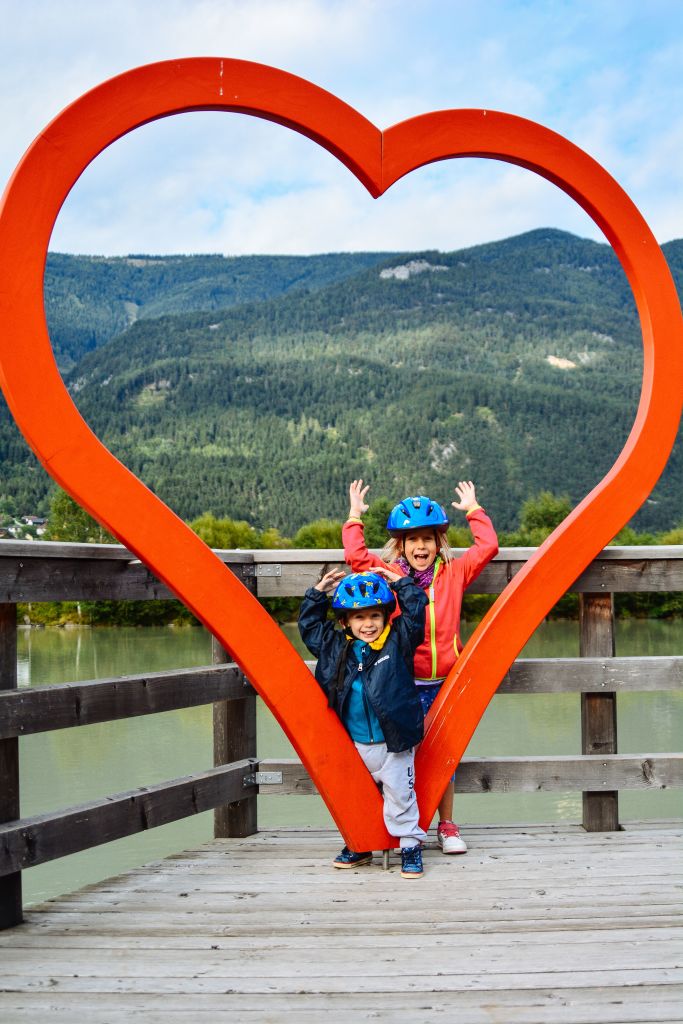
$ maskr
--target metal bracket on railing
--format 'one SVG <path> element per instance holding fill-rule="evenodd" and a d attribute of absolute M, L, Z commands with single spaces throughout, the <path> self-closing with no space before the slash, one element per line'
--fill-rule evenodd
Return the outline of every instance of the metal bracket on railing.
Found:
<path fill-rule="evenodd" d="M 283 773 L 280 771 L 265 772 L 257 771 L 244 776 L 243 781 L 243 786 L 247 788 L 253 785 L 280 785 L 283 781 Z"/>
<path fill-rule="evenodd" d="M 282 577 L 282 567 L 280 563 L 262 563 L 254 564 L 244 563 L 239 566 L 239 573 L 243 578 L 266 577 Z"/>

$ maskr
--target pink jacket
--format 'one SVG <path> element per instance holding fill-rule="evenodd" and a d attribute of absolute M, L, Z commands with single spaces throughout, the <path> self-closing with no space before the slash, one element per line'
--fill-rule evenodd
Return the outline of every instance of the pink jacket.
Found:
<path fill-rule="evenodd" d="M 459 629 L 463 593 L 498 551 L 497 535 L 490 519 L 480 507 L 467 516 L 474 538 L 474 544 L 460 557 L 444 563 L 438 558 L 435 576 L 428 591 L 429 604 L 426 610 L 425 638 L 415 652 L 414 661 L 415 676 L 418 680 L 427 681 L 445 677 L 462 649 Z M 346 561 L 354 572 L 367 570 L 385 563 L 366 548 L 363 523 L 351 521 L 344 524 L 342 535 Z M 397 563 L 391 563 L 388 567 L 401 575 L 407 574 Z"/>

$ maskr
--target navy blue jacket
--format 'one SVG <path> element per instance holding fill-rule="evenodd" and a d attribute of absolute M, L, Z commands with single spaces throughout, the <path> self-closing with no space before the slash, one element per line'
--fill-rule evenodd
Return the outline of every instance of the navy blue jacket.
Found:
<path fill-rule="evenodd" d="M 367 646 L 361 674 L 365 694 L 380 723 L 388 750 L 397 753 L 415 746 L 423 737 L 423 712 L 413 673 L 413 653 L 424 638 L 425 609 L 428 599 L 426 593 L 408 576 L 392 585 L 402 614 L 394 619 L 383 647 L 379 651 Z M 315 677 L 329 698 L 334 689 L 342 656 L 350 641 L 344 631 L 337 628 L 327 617 L 329 602 L 326 594 L 311 587 L 306 593 L 301 606 L 298 624 L 302 639 L 309 651 L 318 659 Z M 358 671 L 357 660 L 352 656 L 347 658 L 343 681 L 335 702 L 336 713 L 342 718 L 345 704 Z"/>

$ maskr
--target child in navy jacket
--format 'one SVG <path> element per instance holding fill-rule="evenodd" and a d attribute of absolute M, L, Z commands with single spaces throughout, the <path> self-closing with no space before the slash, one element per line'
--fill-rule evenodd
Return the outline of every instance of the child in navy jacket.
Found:
<path fill-rule="evenodd" d="M 413 674 L 413 653 L 424 637 L 426 594 L 411 578 L 383 569 L 376 572 L 355 573 L 345 577 L 341 571 L 328 572 L 305 596 L 299 615 L 299 629 L 305 645 L 317 659 L 316 678 L 326 694 L 330 708 L 339 716 L 373 778 L 383 789 L 385 826 L 391 835 L 398 837 L 402 858 L 402 876 L 412 878 L 422 874 L 421 843 L 426 835 L 419 825 L 419 814 L 414 791 L 414 747 L 423 737 L 423 713 Z M 333 863 L 336 868 L 355 867 L 372 861 L 372 851 L 356 852 L 345 847 Z M 332 605 L 343 628 L 338 630 L 328 618 L 328 594 L 334 590 Z M 401 614 L 389 622 L 397 600 Z"/>

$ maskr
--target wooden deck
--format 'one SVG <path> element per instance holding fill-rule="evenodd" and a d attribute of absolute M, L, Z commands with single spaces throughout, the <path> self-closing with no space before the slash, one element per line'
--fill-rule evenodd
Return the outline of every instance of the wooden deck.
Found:
<path fill-rule="evenodd" d="M 365 1020 L 529 1023 L 682 1021 L 683 1015 L 681 919 L 683 826 L 637 824 L 617 833 L 589 834 L 576 826 L 472 827 L 464 831 L 471 850 L 465 857 L 443 857 L 432 838 L 425 852 L 425 874 L 421 880 L 402 880 L 394 855 L 389 872 L 381 869 L 381 857 L 370 867 L 341 872 L 328 866 L 340 843 L 334 832 L 271 830 L 243 839 L 219 840 L 30 909 L 25 924 L 0 935 L 0 1019 L 7 1022 L 58 1022 L 171 1024 L 175 1021 L 252 1022 Z"/>

